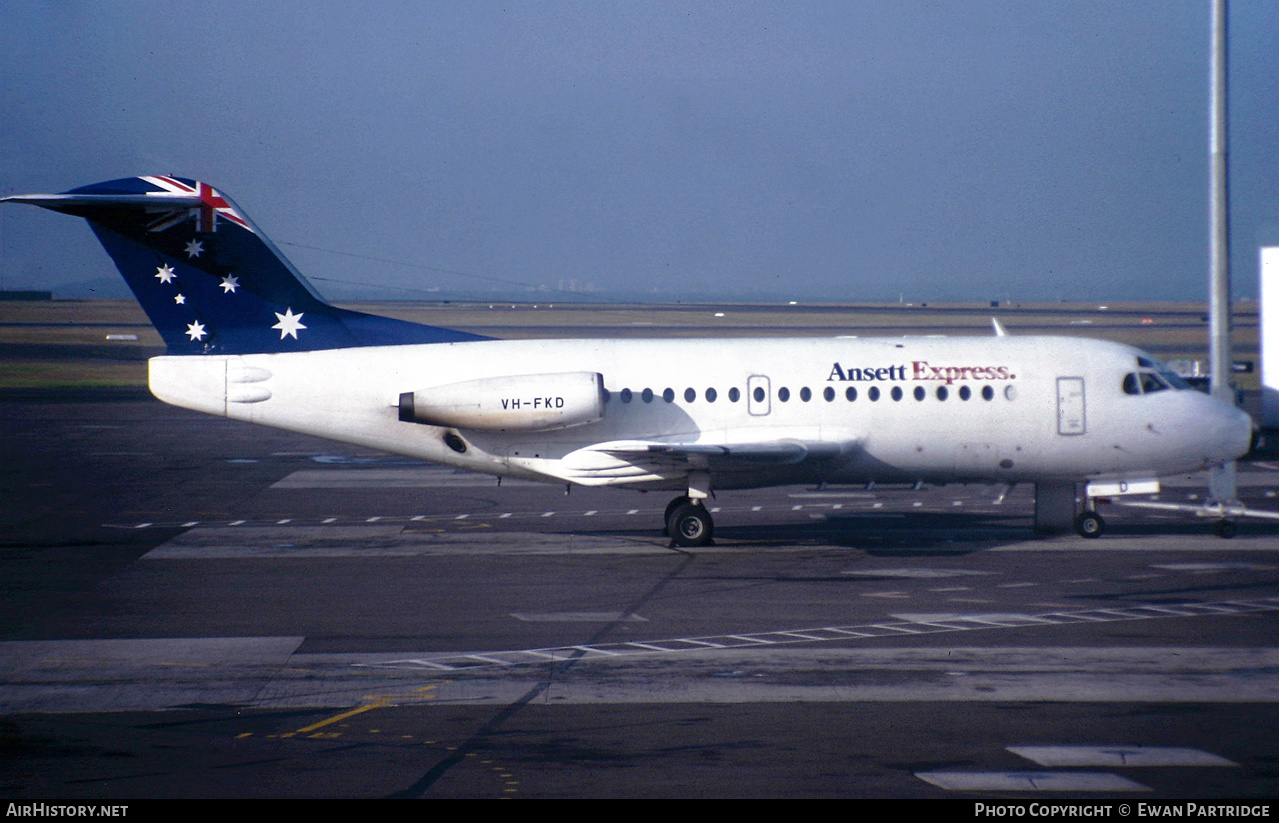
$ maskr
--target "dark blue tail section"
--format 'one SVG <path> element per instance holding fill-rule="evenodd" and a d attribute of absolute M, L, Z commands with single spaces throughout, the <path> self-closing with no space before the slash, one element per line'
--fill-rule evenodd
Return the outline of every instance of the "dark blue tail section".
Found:
<path fill-rule="evenodd" d="M 206 184 L 181 178 L 155 176 L 122 179 L 88 186 L 58 195 L 29 195 L 4 198 L 86 218 L 173 354 L 236 354 L 317 350 L 375 345 L 457 342 L 487 339 L 477 335 L 360 313 L 335 307 L 325 302 L 231 200 Z"/>

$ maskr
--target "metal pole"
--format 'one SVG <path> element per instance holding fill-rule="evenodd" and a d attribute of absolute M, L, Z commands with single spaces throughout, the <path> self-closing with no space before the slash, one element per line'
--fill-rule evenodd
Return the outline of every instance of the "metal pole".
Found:
<path fill-rule="evenodd" d="M 1230 285 L 1229 262 L 1227 158 L 1226 0 L 1212 0 L 1212 30 L 1210 84 L 1210 284 L 1209 306 L 1210 336 L 1210 384 L 1212 396 L 1235 405 L 1232 381 L 1232 356 L 1230 348 Z"/>
<path fill-rule="evenodd" d="M 1212 0 L 1210 94 L 1210 270 L 1209 329 L 1210 390 L 1213 396 L 1232 405 L 1236 404 L 1232 375 L 1232 357 L 1230 343 L 1230 297 L 1227 162 L 1227 13 L 1225 0 Z M 1210 471 L 1209 482 L 1210 496 L 1222 504 L 1237 502 L 1236 464 L 1232 461 Z"/>

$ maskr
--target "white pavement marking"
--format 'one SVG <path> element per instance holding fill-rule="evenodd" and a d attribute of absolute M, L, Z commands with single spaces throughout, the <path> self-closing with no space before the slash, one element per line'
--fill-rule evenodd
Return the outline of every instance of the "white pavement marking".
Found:
<path fill-rule="evenodd" d="M 1102 773 L 1068 772 L 919 772 L 915 776 L 939 788 L 955 791 L 989 792 L 996 791 L 1089 792 L 1138 792 L 1151 791 L 1148 787 L 1118 775 Z"/>
<path fill-rule="evenodd" d="M 812 493 L 801 493 L 789 494 L 788 497 L 796 499 L 827 499 L 831 498 L 842 499 L 850 498 L 871 499 L 876 497 L 875 493 L 867 492 L 814 492 Z"/>
<path fill-rule="evenodd" d="M 852 576 L 881 577 L 920 579 L 957 577 L 964 576 L 984 576 L 997 574 L 994 572 L 960 569 L 910 568 L 889 568 L 887 569 L 873 569 L 849 571 L 845 571 L 840 574 Z"/>
<path fill-rule="evenodd" d="M 1176 571 L 1188 571 L 1192 572 L 1238 570 L 1271 570 L 1276 567 L 1272 565 L 1241 562 L 1204 562 L 1198 563 L 1154 564 L 1154 568 Z"/>
<path fill-rule="evenodd" d="M 1211 616 L 1279 611 L 1279 596 L 1246 601 L 1242 600 L 1168 605 L 1130 605 L 1122 607 L 1073 612 L 1059 611 L 1034 615 L 1010 613 L 936 615 L 908 615 L 909 619 L 848 626 L 832 626 L 734 635 L 607 643 L 570 647 L 575 650 L 590 649 L 601 654 L 618 655 L 676 652 L 711 644 L 725 648 L 742 648 L 763 645 L 785 645 L 803 642 L 954 632 L 1093 622 L 1108 622 L 1175 617 Z M 375 668 L 412 668 L 420 666 L 472 668 L 476 665 L 473 653 L 439 653 L 420 658 L 403 658 L 358 664 Z M 485 652 L 489 655 L 499 654 L 507 661 L 540 662 L 549 654 L 560 656 L 565 653 L 564 648 L 548 648 Z M 1261 661 L 1255 661 L 1253 665 L 1268 665 Z M 890 598 L 897 593 L 886 593 Z"/>
<path fill-rule="evenodd" d="M 645 618 L 632 613 L 610 612 L 555 612 L 553 613 L 511 613 L 512 618 L 525 622 L 616 622 L 620 621 L 635 622 L 648 622 Z"/>
<path fill-rule="evenodd" d="M 1197 749 L 1176 747 L 1114 746 L 1097 746 L 1035 745 L 1006 747 L 1008 751 L 1046 767 L 1152 767 L 1182 766 L 1195 767 L 1230 767 L 1239 765 L 1223 757 Z"/>

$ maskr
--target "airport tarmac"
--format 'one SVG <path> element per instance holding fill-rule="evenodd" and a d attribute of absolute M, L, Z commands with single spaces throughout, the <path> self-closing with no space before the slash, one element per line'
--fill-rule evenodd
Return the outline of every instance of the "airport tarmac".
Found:
<path fill-rule="evenodd" d="M 672 549 L 657 529 L 664 496 L 503 482 L 187 412 L 128 395 L 122 398 L 5 402 L 5 455 L 0 788 L 9 797 L 1002 797 L 1273 797 L 1279 786 L 1274 735 L 1279 689 L 1279 529 L 1246 523 L 1233 541 L 1182 515 L 1111 507 L 1107 537 L 1034 536 L 1029 490 L 978 487 L 777 489 L 719 495 L 716 544 L 694 551 Z M 1249 504 L 1274 508 L 1279 466 L 1260 460 L 1240 473 Z M 1191 500 L 1203 490 L 1190 477 L 1167 486 L 1162 498 Z"/>
<path fill-rule="evenodd" d="M 2 400 L 5 477 L 0 524 L 0 791 L 10 798 L 397 797 L 643 797 L 1132 798 L 1274 798 L 1279 792 L 1279 642 L 1279 527 L 1246 521 L 1232 541 L 1213 537 L 1210 523 L 1176 512 L 1108 506 L 1105 537 L 1036 536 L 1027 487 L 791 487 L 717 495 L 715 544 L 694 550 L 672 548 L 658 526 L 667 496 L 503 481 L 176 409 L 129 389 L 9 393 Z M 1241 493 L 1250 506 L 1279 511 L 1279 463 L 1261 459 L 1240 466 Z M 1159 500 L 1194 503 L 1206 493 L 1202 477 L 1170 478 Z"/>

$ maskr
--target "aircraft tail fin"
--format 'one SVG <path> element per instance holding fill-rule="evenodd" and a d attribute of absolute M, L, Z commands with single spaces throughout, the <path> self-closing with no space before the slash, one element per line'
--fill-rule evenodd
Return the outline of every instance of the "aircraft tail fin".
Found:
<path fill-rule="evenodd" d="M 173 354 L 235 354 L 316 350 L 359 346 L 451 342 L 486 339 L 478 335 L 365 314 L 333 306 L 323 299 L 231 199 L 205 183 L 177 177 L 145 176 L 98 183 L 61 194 L 17 195 L 0 201 L 32 204 L 86 219 Z"/>

